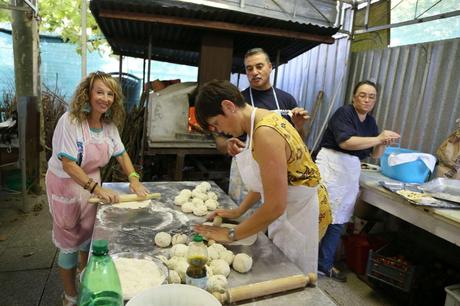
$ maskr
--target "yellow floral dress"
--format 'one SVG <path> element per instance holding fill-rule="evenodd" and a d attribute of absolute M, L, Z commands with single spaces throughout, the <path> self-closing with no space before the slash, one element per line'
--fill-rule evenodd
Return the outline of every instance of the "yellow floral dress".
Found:
<path fill-rule="evenodd" d="M 312 159 L 309 151 L 296 129 L 285 119 L 275 113 L 270 113 L 262 118 L 255 126 L 254 131 L 261 126 L 266 126 L 272 128 L 282 136 L 288 144 L 291 151 L 291 155 L 288 160 L 288 185 L 295 186 L 303 185 L 309 187 L 314 187 L 318 186 L 319 214 L 319 240 L 323 237 L 329 224 L 331 223 L 332 219 L 328 193 L 325 187 L 321 182 L 320 172 L 317 166 Z M 256 156 L 252 150 L 254 158 Z"/>

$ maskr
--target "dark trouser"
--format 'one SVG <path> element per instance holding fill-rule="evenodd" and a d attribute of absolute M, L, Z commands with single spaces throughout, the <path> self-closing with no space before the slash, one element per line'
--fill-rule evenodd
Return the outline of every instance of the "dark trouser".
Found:
<path fill-rule="evenodd" d="M 319 245 L 318 270 L 326 273 L 330 271 L 333 266 L 335 254 L 340 241 L 341 234 L 345 225 L 346 224 L 330 224 L 328 227 L 326 232 Z"/>

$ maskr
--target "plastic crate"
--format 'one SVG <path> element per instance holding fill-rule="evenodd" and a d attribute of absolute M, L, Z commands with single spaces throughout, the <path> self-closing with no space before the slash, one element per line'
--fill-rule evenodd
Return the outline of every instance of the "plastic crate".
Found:
<path fill-rule="evenodd" d="M 371 278 L 387 284 L 406 292 L 409 292 L 413 286 L 415 278 L 416 266 L 405 261 L 401 261 L 397 257 L 394 249 L 388 245 L 376 251 L 370 250 L 367 265 L 367 276 Z"/>
<path fill-rule="evenodd" d="M 414 161 L 406 163 L 393 166 L 388 166 L 388 157 L 392 154 L 415 153 L 420 153 L 417 151 L 396 147 L 387 147 L 384 153 L 380 159 L 380 165 L 382 174 L 386 176 L 403 182 L 410 183 L 423 183 L 428 180 L 431 173 L 429 169 L 422 160 L 418 159 Z"/>
<path fill-rule="evenodd" d="M 460 284 L 455 284 L 457 285 L 452 285 L 445 288 L 446 294 L 445 306 L 460 306 Z"/>

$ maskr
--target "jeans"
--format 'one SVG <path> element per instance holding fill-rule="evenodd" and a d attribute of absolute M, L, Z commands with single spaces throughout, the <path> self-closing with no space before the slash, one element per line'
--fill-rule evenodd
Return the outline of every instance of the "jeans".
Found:
<path fill-rule="evenodd" d="M 341 234 L 346 224 L 330 224 L 328 227 L 326 232 L 319 245 L 318 270 L 326 273 L 330 271 L 333 266 L 336 250 L 340 241 Z"/>

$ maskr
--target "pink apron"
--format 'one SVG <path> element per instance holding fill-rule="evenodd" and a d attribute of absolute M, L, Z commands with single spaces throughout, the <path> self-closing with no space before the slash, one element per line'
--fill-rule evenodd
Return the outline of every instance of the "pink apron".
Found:
<path fill-rule="evenodd" d="M 89 191 L 85 190 L 71 178 L 61 178 L 55 175 L 52 171 L 48 170 L 46 176 L 46 186 L 50 212 L 53 218 L 53 223 L 52 238 L 55 245 L 64 253 L 71 253 L 77 251 L 79 246 L 91 239 L 96 215 L 97 206 L 87 202 L 90 196 Z M 106 165 L 110 159 L 109 146 L 107 142 L 107 136 L 104 128 L 105 138 L 103 142 L 97 142 L 91 137 L 88 122 L 82 123 L 83 135 L 83 155 L 82 162 L 80 166 L 89 177 L 101 185 L 100 168 Z"/>

